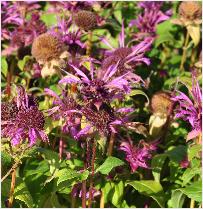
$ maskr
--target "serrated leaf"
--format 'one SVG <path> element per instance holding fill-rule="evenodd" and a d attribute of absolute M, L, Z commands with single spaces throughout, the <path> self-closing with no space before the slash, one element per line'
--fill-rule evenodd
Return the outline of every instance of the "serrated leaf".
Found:
<path fill-rule="evenodd" d="M 171 204 L 172 208 L 182 208 L 185 198 L 186 197 L 184 193 L 181 191 L 177 189 L 178 190 L 173 190 L 172 193 L 171 200 Z"/>
<path fill-rule="evenodd" d="M 178 189 L 180 190 L 187 196 L 192 199 L 198 202 L 202 202 L 202 181 L 197 181 L 192 184 L 184 188 Z"/>
<path fill-rule="evenodd" d="M 188 153 L 188 160 L 191 161 L 194 157 L 198 156 L 198 154 L 201 150 L 201 145 L 199 144 L 195 145 L 193 145 L 193 146 L 189 148 Z"/>
<path fill-rule="evenodd" d="M 165 203 L 165 196 L 163 192 L 163 188 L 162 188 L 161 184 L 155 181 L 149 180 L 144 180 L 140 181 L 133 181 L 126 184 L 132 185 L 131 186 L 135 189 L 142 194 L 149 196 L 155 200 L 160 206 L 160 207 L 164 207 Z"/>
<path fill-rule="evenodd" d="M 34 207 L 33 206 L 33 200 L 31 195 L 29 191 L 25 182 L 19 177 L 17 177 L 16 182 L 16 184 L 14 192 L 14 196 L 15 200 L 19 200 L 23 202 L 30 208 Z"/>
<path fill-rule="evenodd" d="M 102 165 L 97 168 L 96 172 L 99 172 L 103 174 L 107 174 L 114 168 L 118 166 L 120 166 L 124 164 L 124 162 L 119 159 L 115 157 L 109 156 L 111 157 L 108 157 Z"/>
<path fill-rule="evenodd" d="M 58 171 L 57 175 L 58 179 L 57 182 L 57 186 L 61 183 L 65 181 L 70 180 L 76 178 L 80 181 L 85 180 L 87 179 L 89 175 L 89 171 L 87 170 L 81 173 L 77 171 L 71 169 L 65 168 L 63 169 Z"/>
<path fill-rule="evenodd" d="M 2 56 L 1 59 L 1 71 L 4 75 L 6 77 L 7 76 L 8 66 L 6 59 L 7 58 Z"/>
<path fill-rule="evenodd" d="M 154 179 L 156 182 L 160 182 L 160 176 L 163 165 L 167 157 L 168 156 L 164 154 L 161 154 L 154 156 L 151 163 L 152 171 L 153 177 L 154 175 Z"/>

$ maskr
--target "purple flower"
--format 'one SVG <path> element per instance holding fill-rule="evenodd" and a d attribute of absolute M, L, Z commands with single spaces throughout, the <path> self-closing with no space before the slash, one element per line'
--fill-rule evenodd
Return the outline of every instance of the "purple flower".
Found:
<path fill-rule="evenodd" d="M 96 106 L 104 102 L 112 101 L 114 99 L 119 97 L 123 94 L 129 93 L 131 89 L 131 87 L 130 83 L 133 82 L 137 83 L 141 81 L 142 82 L 144 82 L 140 77 L 136 75 L 129 72 L 126 73 L 118 77 L 114 76 L 118 69 L 119 62 L 115 65 L 111 65 L 103 74 L 103 69 L 100 68 L 100 69 L 96 71 L 95 67 L 93 65 L 93 59 L 91 59 L 90 62 L 90 71 L 87 75 L 81 70 L 75 66 L 70 64 L 70 65 L 73 69 L 75 71 L 76 75 L 71 74 L 67 72 L 66 73 L 67 75 L 58 82 L 60 83 L 73 84 L 78 84 L 79 87 L 80 85 L 80 92 L 83 97 L 84 100 L 93 102 Z"/>
<path fill-rule="evenodd" d="M 52 116 L 53 119 L 56 120 L 62 119 L 64 122 L 63 121 L 62 131 L 74 135 L 74 134 L 77 130 L 80 125 L 81 116 L 80 115 L 78 112 L 80 109 L 80 105 L 78 105 L 76 101 L 71 96 L 67 95 L 67 92 L 63 91 L 61 95 L 58 96 L 55 92 L 50 89 L 46 88 L 44 93 L 54 98 L 54 103 L 53 101 L 54 107 L 48 110 L 47 113 Z"/>
<path fill-rule="evenodd" d="M 148 37 L 152 38 L 152 40 L 155 38 L 156 34 L 156 28 L 157 24 L 161 23 L 161 22 L 165 21 L 170 18 L 171 14 L 171 10 L 169 10 L 164 13 L 160 10 L 161 6 L 162 6 L 163 2 L 141 2 L 137 5 L 140 7 L 145 9 L 144 10 L 143 14 L 139 15 L 137 19 L 135 19 L 131 20 L 129 26 L 131 27 L 136 26 L 139 31 L 135 36 L 138 39 L 142 39 Z"/>
<path fill-rule="evenodd" d="M 130 164 L 130 165 L 132 172 L 135 172 L 138 168 L 139 167 L 145 168 L 149 168 L 149 166 L 147 163 L 148 160 L 152 158 L 152 151 L 155 151 L 156 149 L 157 142 L 151 143 L 150 144 L 145 142 L 144 140 L 141 140 L 137 146 L 133 146 L 132 141 L 128 142 L 125 142 L 121 143 L 120 148 L 120 150 L 123 150 L 126 154 L 126 159 Z"/>
<path fill-rule="evenodd" d="M 202 93 L 198 82 L 195 76 L 194 71 L 192 74 L 192 90 L 188 89 L 191 96 L 191 100 L 186 94 L 182 93 L 184 92 L 176 91 L 180 94 L 171 99 L 179 104 L 176 110 L 176 118 L 180 118 L 184 120 L 189 122 L 192 128 L 192 131 L 188 133 L 187 140 L 189 140 L 195 138 L 201 134 L 202 132 Z"/>
<path fill-rule="evenodd" d="M 83 52 L 86 46 L 86 44 L 81 42 L 81 38 L 82 34 L 80 30 L 72 27 L 71 28 L 72 20 L 70 17 L 67 21 L 65 18 L 58 18 L 58 23 L 56 27 L 52 28 L 50 32 L 56 36 L 67 46 L 68 46 L 68 51 L 74 56 L 77 54 L 75 53 Z"/>
<path fill-rule="evenodd" d="M 3 113 L 2 122 L 3 127 L 2 132 L 2 136 L 11 139 L 11 144 L 14 146 L 20 144 L 23 140 L 28 139 L 30 146 L 34 145 L 38 137 L 44 141 L 48 141 L 48 137 L 44 131 L 43 129 L 44 127 L 45 120 L 42 112 L 38 110 L 37 104 L 36 100 L 32 97 L 27 95 L 24 88 L 20 85 L 17 89 L 17 98 L 10 103 L 6 103 L 6 105 L 3 105 L 2 110 Z"/>
<path fill-rule="evenodd" d="M 102 67 L 105 71 L 110 65 L 115 64 L 119 61 L 120 61 L 118 68 L 119 69 L 117 73 L 119 74 L 119 75 L 132 70 L 133 67 L 142 62 L 143 62 L 148 65 L 150 64 L 150 60 L 149 59 L 144 57 L 144 53 L 148 50 L 151 45 L 152 41 L 150 38 L 148 38 L 138 44 L 131 47 L 127 46 L 131 43 L 129 42 L 126 46 L 125 41 L 124 25 L 122 22 L 122 30 L 119 36 L 119 47 L 115 48 L 104 38 L 100 39 L 112 50 L 108 50 L 106 53 L 107 57 L 103 60 L 102 65 Z"/>
<path fill-rule="evenodd" d="M 40 16 L 38 11 L 35 10 L 41 7 L 37 4 L 32 2 L 14 2 L 11 4 L 7 4 L 3 1 L 2 22 L 2 36 L 3 40 L 5 39 L 9 40 L 9 44 L 7 48 L 5 48 L 2 52 L 3 55 L 9 55 L 20 48 L 23 47 L 29 46 L 33 41 L 35 37 L 36 37 L 40 34 L 46 32 L 46 27 L 44 23 L 40 20 Z M 26 15 L 30 13 L 31 14 L 31 18 L 30 19 L 26 19 Z"/>

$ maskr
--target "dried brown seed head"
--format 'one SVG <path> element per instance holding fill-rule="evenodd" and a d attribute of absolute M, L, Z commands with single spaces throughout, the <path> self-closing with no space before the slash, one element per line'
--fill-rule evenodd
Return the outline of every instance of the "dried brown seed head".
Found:
<path fill-rule="evenodd" d="M 32 46 L 32 54 L 36 59 L 38 61 L 46 62 L 54 59 L 58 59 L 62 53 L 64 48 L 62 43 L 61 43 L 59 39 L 49 33 L 46 33 L 42 34 L 35 39 Z"/>
<path fill-rule="evenodd" d="M 186 2 L 182 2 L 179 7 L 179 15 L 184 18 L 188 20 L 192 20 L 201 19 L 202 13 L 201 6 L 198 2 L 192 1 L 184 1 Z"/>
<path fill-rule="evenodd" d="M 81 29 L 85 30 L 86 31 L 93 29 L 97 24 L 96 16 L 93 12 L 84 10 L 82 10 L 80 11 L 75 14 L 73 14 L 73 20 L 76 25 Z"/>
<path fill-rule="evenodd" d="M 153 113 L 157 114 L 157 113 L 161 115 L 170 115 L 171 110 L 173 105 L 173 100 L 172 102 L 171 97 L 169 93 L 167 92 L 162 91 L 155 93 L 151 99 L 151 109 Z"/>

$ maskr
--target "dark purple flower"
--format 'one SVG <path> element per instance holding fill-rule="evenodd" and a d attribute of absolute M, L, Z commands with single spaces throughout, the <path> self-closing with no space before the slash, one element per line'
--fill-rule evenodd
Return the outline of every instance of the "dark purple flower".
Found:
<path fill-rule="evenodd" d="M 152 158 L 152 152 L 156 150 L 156 148 L 157 142 L 153 143 L 147 143 L 143 140 L 141 140 L 137 146 L 133 146 L 132 141 L 128 142 L 125 142 L 121 143 L 120 148 L 122 150 L 126 153 L 126 159 L 130 164 L 130 165 L 132 172 L 135 172 L 138 168 L 139 167 L 145 168 L 149 168 L 149 166 L 147 163 L 148 160 Z"/>
<path fill-rule="evenodd" d="M 201 89 L 193 71 L 192 76 L 192 90 L 188 89 L 191 96 L 191 99 L 185 94 L 183 92 L 177 91 L 179 94 L 179 95 L 174 97 L 172 100 L 178 103 L 178 106 L 176 110 L 176 118 L 180 118 L 184 120 L 189 122 L 192 128 L 192 131 L 188 133 L 187 140 L 189 140 L 195 138 L 201 134 L 202 132 L 202 94 Z"/>
<path fill-rule="evenodd" d="M 130 86 L 131 81 L 135 83 L 142 82 L 144 81 L 138 76 L 129 72 L 126 73 L 118 77 L 113 76 L 117 71 L 118 70 L 117 65 L 118 67 L 119 62 L 115 65 L 113 65 L 109 66 L 107 70 L 103 73 L 103 68 L 96 71 L 91 58 L 90 63 L 90 70 L 89 74 L 91 75 L 86 74 L 81 70 L 75 66 L 74 66 L 70 64 L 70 65 L 73 69 L 75 71 L 76 75 L 71 74 L 67 72 L 66 73 L 67 75 L 59 81 L 59 83 L 74 84 L 72 83 L 77 84 L 80 88 L 80 92 L 83 97 L 84 100 L 93 102 L 95 105 L 99 105 L 103 102 L 111 101 L 116 98 L 118 98 L 121 94 L 125 94 L 130 92 L 131 88 L 131 84 Z"/>
<path fill-rule="evenodd" d="M 3 116 L 2 119 L 2 123 L 3 127 L 2 132 L 2 136 L 11 139 L 11 144 L 14 146 L 20 144 L 23 140 L 28 139 L 30 146 L 34 145 L 38 137 L 44 141 L 48 141 L 48 137 L 44 131 L 43 129 L 44 127 L 45 120 L 42 112 L 38 110 L 38 108 L 36 100 L 32 97 L 27 95 L 24 88 L 20 85 L 17 89 L 17 96 L 16 100 L 13 100 L 12 103 L 7 103 L 7 105 L 2 107 Z"/>
<path fill-rule="evenodd" d="M 170 18 L 171 14 L 171 10 L 166 11 L 165 13 L 160 10 L 161 6 L 162 6 L 163 2 L 141 2 L 137 5 L 139 5 L 139 7 L 144 8 L 144 10 L 143 14 L 139 15 L 137 19 L 132 19 L 129 25 L 131 27 L 136 26 L 139 31 L 139 32 L 135 34 L 135 37 L 138 39 L 142 39 L 148 37 L 152 38 L 152 40 L 155 38 L 156 34 L 156 28 L 157 24 L 161 23 L 161 22 L 165 21 Z"/>
<path fill-rule="evenodd" d="M 50 32 L 59 38 L 64 44 L 64 45 L 68 46 L 68 50 L 71 54 L 75 56 L 76 54 L 82 52 L 86 48 L 86 44 L 81 42 L 81 40 L 82 32 L 78 29 L 71 27 L 72 21 L 72 20 L 70 17 L 67 21 L 65 18 L 58 18 L 58 22 L 56 27 L 52 28 Z"/>
<path fill-rule="evenodd" d="M 77 112 L 80 110 L 80 106 L 73 97 L 70 96 L 66 93 L 68 92 L 63 91 L 61 95 L 58 96 L 55 92 L 50 89 L 46 88 L 44 93 L 54 98 L 54 103 L 53 101 L 54 107 L 48 110 L 47 113 L 52 116 L 53 119 L 56 120 L 62 119 L 63 121 L 62 131 L 71 134 L 76 132 L 76 130 L 80 124 L 81 117 L 79 113 Z"/>
<path fill-rule="evenodd" d="M 124 25 L 122 22 L 122 30 L 119 36 L 119 47 L 115 48 L 104 38 L 100 39 L 112 50 L 108 50 L 106 53 L 106 57 L 103 61 L 102 63 L 102 67 L 105 71 L 110 65 L 115 64 L 119 61 L 120 61 L 119 65 L 118 66 L 118 74 L 122 74 L 129 71 L 132 71 L 132 68 L 139 64 L 143 62 L 148 65 L 150 64 L 150 60 L 149 59 L 144 57 L 144 53 L 149 50 L 150 45 L 151 47 L 152 39 L 148 38 L 136 45 L 130 47 L 128 46 L 131 42 L 130 41 L 127 45 L 125 42 L 125 38 Z"/>

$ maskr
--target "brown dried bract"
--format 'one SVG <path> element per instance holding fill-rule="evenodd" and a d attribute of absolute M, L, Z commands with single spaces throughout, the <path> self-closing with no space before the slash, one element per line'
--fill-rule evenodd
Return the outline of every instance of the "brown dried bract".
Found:
<path fill-rule="evenodd" d="M 53 59 L 58 59 L 63 51 L 63 45 L 57 38 L 52 35 L 48 33 L 43 33 L 45 34 L 42 34 L 35 39 L 32 46 L 32 54 L 36 59 L 38 61 L 45 62 L 49 61 Z"/>
<path fill-rule="evenodd" d="M 93 12 L 84 10 L 82 10 L 80 11 L 75 14 L 73 14 L 73 20 L 76 25 L 81 29 L 85 30 L 86 31 L 93 29 L 97 24 L 96 16 Z"/>
<path fill-rule="evenodd" d="M 170 115 L 171 110 L 173 105 L 173 101 L 171 99 L 170 93 L 162 91 L 155 93 L 151 99 L 151 104 L 150 104 L 152 112 L 156 114 L 157 113 L 161 115 Z"/>
<path fill-rule="evenodd" d="M 192 20 L 201 19 L 202 13 L 201 6 L 198 2 L 194 2 L 190 1 L 191 2 L 184 1 L 186 2 L 182 2 L 179 7 L 179 15 L 184 18 L 188 20 Z"/>

